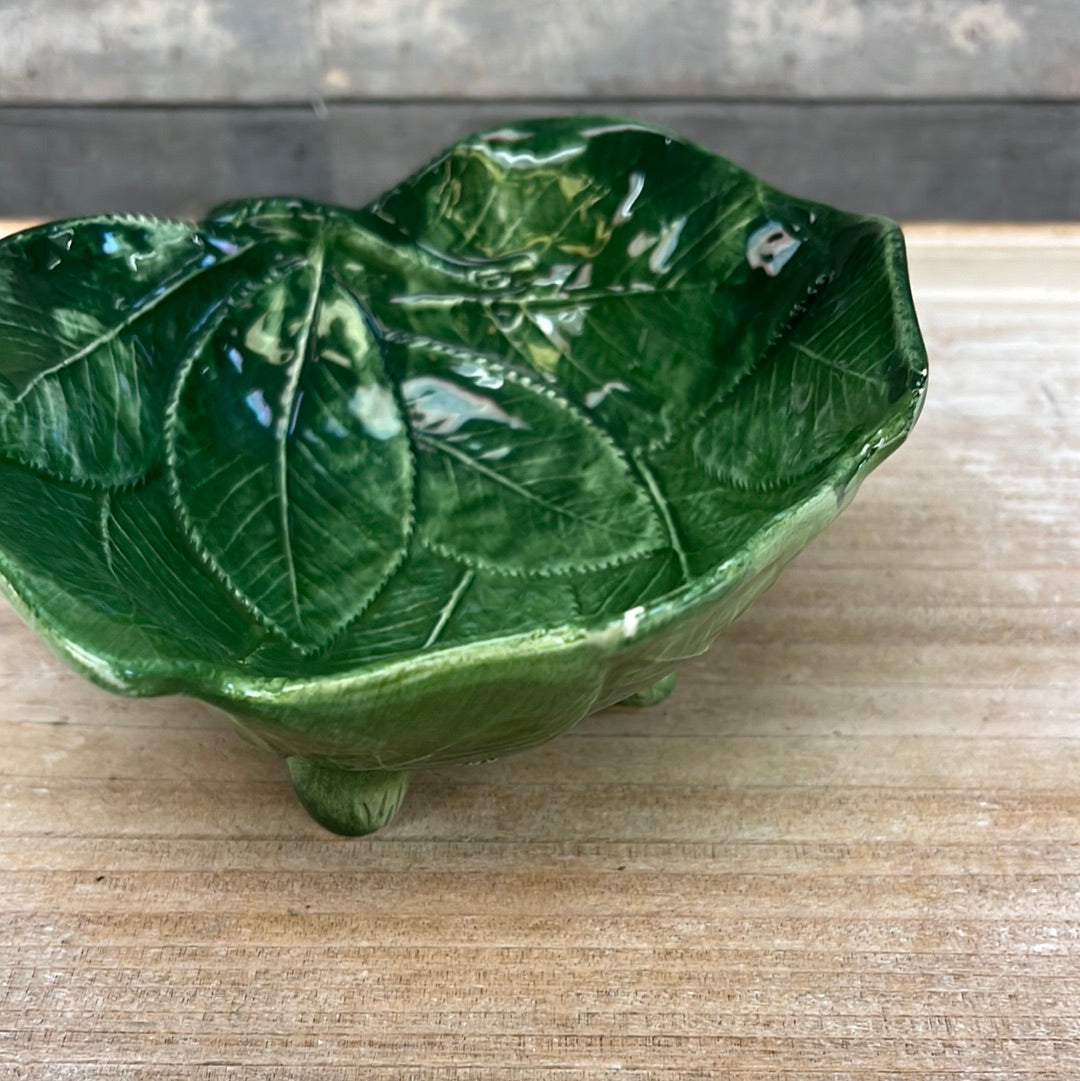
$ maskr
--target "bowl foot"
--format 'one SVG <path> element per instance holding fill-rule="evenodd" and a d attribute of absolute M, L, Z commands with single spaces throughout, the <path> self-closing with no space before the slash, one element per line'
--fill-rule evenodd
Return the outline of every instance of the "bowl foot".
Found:
<path fill-rule="evenodd" d="M 674 689 L 678 676 L 678 672 L 671 672 L 643 690 L 624 699 L 620 704 L 640 707 L 653 705 L 668 697 Z"/>
<path fill-rule="evenodd" d="M 350 836 L 362 836 L 376 831 L 389 823 L 397 813 L 405 794 L 409 779 L 408 772 L 375 770 L 357 771 L 339 768 L 294 755 L 285 762 L 297 796 L 306 810 L 318 823 L 334 833 Z"/>

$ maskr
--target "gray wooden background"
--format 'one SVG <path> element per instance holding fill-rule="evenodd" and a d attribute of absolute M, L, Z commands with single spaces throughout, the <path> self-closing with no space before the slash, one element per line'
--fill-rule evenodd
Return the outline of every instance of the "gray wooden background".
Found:
<path fill-rule="evenodd" d="M 1080 0 L 389 0 L 0 0 L 0 215 L 64 216 L 119 208 L 192 215 L 225 197 L 285 192 L 351 203 L 366 200 L 461 134 L 502 119 L 576 111 L 633 115 L 685 133 L 798 194 L 907 219 L 1080 219 Z"/>

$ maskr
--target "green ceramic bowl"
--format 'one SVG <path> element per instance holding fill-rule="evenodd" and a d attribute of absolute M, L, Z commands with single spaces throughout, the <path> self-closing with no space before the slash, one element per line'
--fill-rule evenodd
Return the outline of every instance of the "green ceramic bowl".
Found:
<path fill-rule="evenodd" d="M 469 137 L 361 211 L 280 198 L 229 203 L 198 224 L 119 215 L 52 223 L 0 241 L 0 579 L 18 610 L 63 658 L 99 685 L 128 695 L 189 694 L 224 710 L 253 741 L 284 756 L 301 801 L 322 824 L 341 833 L 368 833 L 393 817 L 412 769 L 488 759 L 546 741 L 607 704 L 655 698 L 844 506 L 863 477 L 904 439 L 919 413 L 927 375 L 897 225 L 786 196 L 702 148 L 633 122 L 581 117 L 518 123 Z"/>

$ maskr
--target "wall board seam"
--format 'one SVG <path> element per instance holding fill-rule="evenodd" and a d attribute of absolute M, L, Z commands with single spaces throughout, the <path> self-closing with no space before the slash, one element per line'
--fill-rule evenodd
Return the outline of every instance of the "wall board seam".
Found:
<path fill-rule="evenodd" d="M 669 96 L 660 95 L 610 96 L 599 95 L 529 96 L 347 97 L 316 96 L 305 99 L 291 98 L 253 102 L 247 101 L 185 99 L 142 101 L 121 100 L 81 101 L 77 100 L 7 101 L 0 99 L 0 112 L 65 110 L 91 113 L 104 111 L 152 112 L 171 111 L 237 111 L 241 112 L 280 111 L 320 111 L 324 108 L 401 107 L 459 108 L 463 106 L 505 107 L 566 107 L 578 109 L 589 105 L 600 108 L 629 106 L 704 107 L 723 106 L 789 108 L 861 107 L 879 109 L 922 107 L 978 107 L 1039 108 L 1072 106 L 1080 109 L 1080 97 L 999 97 L 995 96 L 882 98 L 869 96 L 775 97 L 757 95 Z"/>

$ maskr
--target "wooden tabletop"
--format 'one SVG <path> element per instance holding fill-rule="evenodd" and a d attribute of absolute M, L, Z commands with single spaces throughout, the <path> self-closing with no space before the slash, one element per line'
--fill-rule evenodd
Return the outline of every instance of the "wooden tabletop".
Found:
<path fill-rule="evenodd" d="M 24 1079 L 168 1079 L 508 1081 L 524 1078 L 785 1081 L 868 1079 L 1077 1081 L 1080 1064 L 1080 229 L 922 226 L 908 230 L 915 296 L 932 362 L 929 402 L 912 439 L 869 480 L 853 504 L 683 678 L 671 699 L 646 711 L 610 710 L 546 747 L 490 765 L 418 774 L 398 820 L 375 838 L 351 841 L 326 834 L 297 805 L 280 764 L 239 741 L 220 720 L 189 701 L 114 699 L 66 671 L 3 605 L 0 636 L 0 1076 Z"/>

